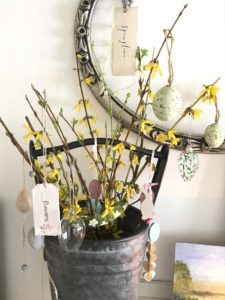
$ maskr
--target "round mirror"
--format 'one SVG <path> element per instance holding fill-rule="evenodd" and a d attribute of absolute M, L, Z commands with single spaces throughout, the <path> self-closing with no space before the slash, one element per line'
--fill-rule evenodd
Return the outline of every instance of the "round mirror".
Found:
<path fill-rule="evenodd" d="M 112 70 L 113 60 L 113 36 L 116 29 L 115 18 L 115 7 L 122 7 L 124 3 L 132 3 L 131 9 L 137 6 L 137 20 L 135 25 L 137 29 L 137 45 L 143 49 L 148 49 L 149 56 L 146 60 L 146 65 L 159 49 L 165 37 L 162 29 L 170 29 L 182 8 L 180 1 L 158 1 L 138 0 L 134 1 L 110 0 L 81 0 L 76 17 L 75 36 L 76 52 L 78 56 L 79 65 L 84 77 L 91 76 L 95 79 L 90 87 L 97 99 L 108 109 L 112 103 L 113 116 L 117 117 L 129 92 L 131 96 L 125 107 L 122 122 L 125 127 L 129 127 L 138 101 L 138 72 L 127 76 L 115 75 Z M 216 84 L 220 87 L 224 86 L 225 70 L 225 42 L 224 38 L 225 32 L 225 3 L 221 0 L 217 1 L 216 6 L 214 0 L 204 1 L 189 0 L 187 8 L 172 31 L 175 41 L 171 57 L 174 71 L 173 85 L 179 90 L 182 96 L 182 106 L 180 114 L 198 98 L 205 85 L 211 85 L 218 77 L 222 79 Z M 210 153 L 225 152 L 225 142 L 219 149 L 210 149 L 204 141 L 203 137 L 206 127 L 215 121 L 215 106 L 201 102 L 194 108 L 202 110 L 201 117 L 192 121 L 187 117 L 177 126 L 178 136 L 182 137 L 181 142 L 177 145 L 176 149 L 185 149 L 188 138 L 191 142 L 194 150 Z M 157 76 L 152 82 L 152 88 L 154 93 L 167 84 L 168 76 L 168 56 L 165 44 L 159 56 L 159 64 L 163 73 L 163 77 Z M 156 124 L 155 128 L 147 138 L 154 141 L 157 134 L 163 131 L 168 131 L 179 117 L 179 113 L 175 119 L 165 122 L 156 118 L 150 106 L 147 113 L 147 118 Z M 220 122 L 224 127 L 225 121 L 225 92 L 222 88 L 218 95 L 218 105 L 220 112 Z"/>

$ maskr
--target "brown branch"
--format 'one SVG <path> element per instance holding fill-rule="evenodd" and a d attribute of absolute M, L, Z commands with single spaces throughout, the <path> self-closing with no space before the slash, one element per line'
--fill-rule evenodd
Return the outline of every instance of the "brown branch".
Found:
<path fill-rule="evenodd" d="M 10 139 L 13 145 L 14 145 L 25 160 L 34 170 L 35 171 L 37 176 L 38 176 L 40 181 L 43 181 L 43 177 L 41 173 L 39 173 L 36 167 L 31 160 L 28 154 L 19 143 L 11 132 L 7 126 L 4 122 L 2 118 L 0 116 L 0 122 L 4 128 L 6 132 L 6 137 L 7 135 Z"/>

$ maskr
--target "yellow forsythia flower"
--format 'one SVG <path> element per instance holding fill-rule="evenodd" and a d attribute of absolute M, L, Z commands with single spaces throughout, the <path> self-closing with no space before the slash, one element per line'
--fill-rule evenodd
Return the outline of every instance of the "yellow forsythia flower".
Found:
<path fill-rule="evenodd" d="M 168 132 L 166 133 L 169 140 L 173 139 L 174 137 L 175 139 L 175 133 L 178 131 L 174 130 L 168 130 L 170 131 L 166 131 Z"/>
<path fill-rule="evenodd" d="M 59 194 L 59 198 L 62 202 L 62 200 L 66 200 L 68 197 L 68 189 L 66 185 L 62 184 L 60 185 Z"/>
<path fill-rule="evenodd" d="M 170 130 L 167 132 L 158 134 L 156 137 L 156 141 L 159 142 L 163 143 L 168 142 L 169 142 L 171 147 L 177 146 L 177 145 L 180 141 L 181 139 L 176 137 L 175 134 L 178 131 L 174 130 Z"/>
<path fill-rule="evenodd" d="M 56 156 L 57 156 L 57 158 L 61 161 L 63 161 L 63 157 L 61 153 L 62 152 L 58 152 Z"/>
<path fill-rule="evenodd" d="M 116 181 L 115 184 L 115 188 L 116 192 L 122 192 L 122 191 L 124 187 L 123 182 L 120 181 Z"/>
<path fill-rule="evenodd" d="M 80 112 L 81 109 L 85 106 L 86 108 L 90 108 L 91 107 L 90 102 L 90 100 L 88 99 L 80 99 L 77 104 L 76 104 L 74 108 L 75 108 L 76 111 Z"/>
<path fill-rule="evenodd" d="M 105 208 L 104 212 L 102 213 L 101 217 L 104 218 L 109 214 L 112 214 L 113 217 L 115 217 L 114 208 L 114 201 L 113 201 L 110 203 L 108 198 L 106 198 L 104 202 Z"/>
<path fill-rule="evenodd" d="M 200 97 L 202 94 L 201 100 L 204 102 L 208 101 L 211 105 L 211 103 L 215 103 L 217 100 L 217 94 L 220 89 L 220 88 L 215 85 L 209 85 L 211 86 L 206 86 L 204 90 L 200 93 Z"/>
<path fill-rule="evenodd" d="M 75 197 L 75 201 L 78 202 L 76 201 L 87 200 L 87 195 L 83 194 L 77 194 Z"/>
<path fill-rule="evenodd" d="M 167 135 L 165 133 L 161 133 L 157 135 L 156 138 L 156 142 L 164 143 L 167 139 Z"/>
<path fill-rule="evenodd" d="M 129 200 L 129 199 L 134 197 L 135 193 L 135 192 L 134 188 L 130 185 L 128 185 L 125 189 L 126 195 L 126 199 Z"/>
<path fill-rule="evenodd" d="M 140 104 L 138 110 L 138 114 L 141 114 L 143 112 L 145 105 L 144 104 Z"/>
<path fill-rule="evenodd" d="M 97 171 L 97 167 L 95 163 L 90 163 L 89 165 L 90 169 L 95 170 L 96 169 Z"/>
<path fill-rule="evenodd" d="M 200 117 L 200 115 L 202 112 L 202 110 L 198 109 L 191 109 L 192 120 L 193 119 L 194 120 Z"/>
<path fill-rule="evenodd" d="M 39 163 L 39 161 L 37 160 L 35 160 L 35 167 L 39 172 L 43 173 L 43 164 Z"/>
<path fill-rule="evenodd" d="M 158 72 L 161 77 L 163 76 L 161 68 L 160 68 L 158 63 L 154 62 L 150 62 L 150 63 L 145 65 L 144 68 L 144 69 L 148 69 L 149 71 L 152 70 L 152 72 L 151 77 L 154 78 L 157 74 Z"/>
<path fill-rule="evenodd" d="M 182 139 L 178 138 L 175 137 L 171 139 L 170 142 L 170 147 L 174 148 L 172 147 L 176 146 L 177 146 L 177 145 L 180 141 Z"/>
<path fill-rule="evenodd" d="M 83 101 L 82 100 L 78 100 L 80 101 L 74 106 L 76 107 L 74 107 L 76 111 L 80 112 L 83 107 Z"/>
<path fill-rule="evenodd" d="M 50 153 L 47 158 L 47 163 L 48 165 L 52 164 L 53 165 L 55 161 L 55 158 L 53 153 Z"/>
<path fill-rule="evenodd" d="M 27 130 L 27 134 L 23 137 L 25 140 L 25 141 L 29 141 L 32 136 L 33 136 L 34 132 L 35 131 L 32 131 L 29 125 L 25 124 L 23 125 L 26 130 Z"/>
<path fill-rule="evenodd" d="M 130 145 L 130 149 L 131 153 L 132 151 L 136 151 L 136 146 L 132 145 Z"/>
<path fill-rule="evenodd" d="M 148 93 L 148 97 L 151 99 L 155 98 L 154 97 L 154 93 L 150 90 Z"/>
<path fill-rule="evenodd" d="M 148 120 L 141 120 L 139 123 L 139 128 L 142 133 L 147 134 L 151 131 L 153 130 L 154 124 L 152 121 Z"/>
<path fill-rule="evenodd" d="M 93 130 L 93 133 L 94 137 L 97 137 L 95 138 L 99 137 L 101 130 L 97 128 Z"/>
<path fill-rule="evenodd" d="M 137 155 L 133 155 L 132 160 L 131 158 L 132 165 L 133 165 L 135 166 L 139 164 L 139 159 Z"/>
<path fill-rule="evenodd" d="M 77 133 L 78 139 L 84 139 L 84 132 L 82 131 L 78 131 Z"/>
<path fill-rule="evenodd" d="M 124 163 L 124 162 L 120 160 L 118 166 L 119 167 L 124 166 L 122 167 L 126 167 L 126 163 Z"/>
<path fill-rule="evenodd" d="M 94 83 L 94 79 L 93 76 L 90 76 L 83 79 L 83 81 L 88 85 L 90 85 Z"/>
<path fill-rule="evenodd" d="M 172 147 L 177 146 L 177 145 L 180 141 L 181 139 L 176 137 L 175 134 L 177 131 L 175 130 L 169 130 L 167 133 L 168 140 L 170 141 L 170 146 Z"/>
<path fill-rule="evenodd" d="M 60 173 L 58 169 L 52 169 L 47 172 L 47 177 L 50 182 L 56 182 L 60 181 Z"/>
<path fill-rule="evenodd" d="M 74 182 L 74 183 L 77 187 L 79 183 L 79 180 L 77 176 L 76 175 Z"/>
<path fill-rule="evenodd" d="M 112 148 L 114 151 L 118 151 L 120 155 L 121 155 L 123 151 L 125 148 L 123 143 L 120 143 L 116 145 Z"/>
<path fill-rule="evenodd" d="M 68 208 L 64 208 L 63 210 L 63 214 L 64 218 L 65 218 L 69 219 L 70 211 L 70 209 Z"/>
<path fill-rule="evenodd" d="M 97 118 L 93 116 L 91 116 L 89 117 L 91 124 L 96 124 Z"/>
<path fill-rule="evenodd" d="M 112 158 L 109 154 L 106 158 L 106 163 L 108 163 L 108 164 L 112 163 Z"/>
<path fill-rule="evenodd" d="M 92 116 L 86 116 L 78 122 L 80 123 L 78 124 L 83 124 L 87 126 L 88 124 L 88 119 L 91 124 L 95 124 L 96 122 L 96 117 Z"/>
<path fill-rule="evenodd" d="M 27 131 L 27 133 L 23 138 L 26 140 L 24 141 L 29 141 L 32 136 L 34 136 L 35 137 L 37 141 L 43 140 L 47 141 L 46 135 L 45 137 L 42 131 L 32 131 L 32 130 L 29 125 L 25 124 L 23 125 Z"/>
<path fill-rule="evenodd" d="M 76 214 L 79 214 L 82 210 L 79 204 L 78 203 L 77 201 L 74 206 L 74 207 Z"/>

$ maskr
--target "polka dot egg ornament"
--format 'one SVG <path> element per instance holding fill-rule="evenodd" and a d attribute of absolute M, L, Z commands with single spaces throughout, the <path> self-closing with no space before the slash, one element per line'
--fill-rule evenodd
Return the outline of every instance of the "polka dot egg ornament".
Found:
<path fill-rule="evenodd" d="M 199 167 L 199 162 L 198 155 L 195 153 L 190 145 L 188 145 L 185 150 L 185 151 L 181 153 L 180 157 L 178 159 L 178 167 L 181 177 L 184 181 L 191 181 L 192 179 L 195 175 Z"/>
<path fill-rule="evenodd" d="M 171 120 L 176 117 L 179 112 L 181 108 L 182 102 L 182 98 L 180 93 L 175 87 L 171 85 L 167 85 L 158 90 L 155 95 L 153 99 L 153 103 L 152 105 L 154 113 L 159 120 L 163 121 L 167 121 Z"/>
<path fill-rule="evenodd" d="M 225 136 L 225 132 L 223 127 L 218 123 L 213 123 L 206 128 L 204 136 L 205 140 L 208 145 L 209 146 L 213 148 L 217 148 L 221 146 L 224 141 Z"/>

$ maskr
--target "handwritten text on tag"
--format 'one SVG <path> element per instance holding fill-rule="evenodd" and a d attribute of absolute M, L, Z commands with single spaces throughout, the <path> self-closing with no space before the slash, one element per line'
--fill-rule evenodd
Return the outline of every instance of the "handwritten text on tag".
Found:
<path fill-rule="evenodd" d="M 113 37 L 113 45 L 112 66 L 112 71 L 113 75 L 134 75 L 135 71 L 135 54 L 137 47 L 137 7 L 133 7 L 126 12 L 123 11 L 123 8 L 115 8 L 115 13 L 114 19 L 115 27 Z"/>
<path fill-rule="evenodd" d="M 34 187 L 32 191 L 33 212 L 35 235 L 44 235 L 55 236 L 61 234 L 60 214 L 59 205 L 59 192 L 57 187 L 52 184 L 46 184 L 39 184 Z"/>

